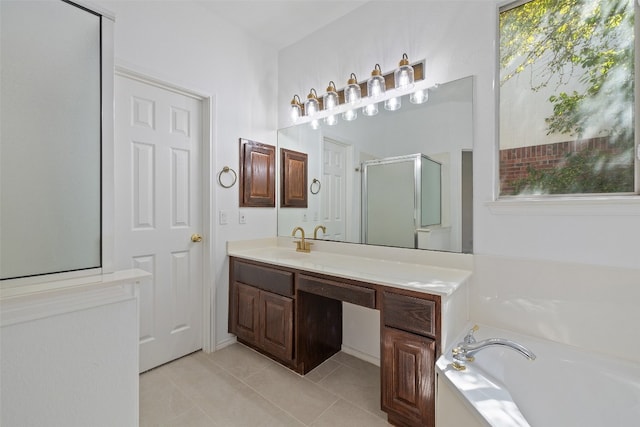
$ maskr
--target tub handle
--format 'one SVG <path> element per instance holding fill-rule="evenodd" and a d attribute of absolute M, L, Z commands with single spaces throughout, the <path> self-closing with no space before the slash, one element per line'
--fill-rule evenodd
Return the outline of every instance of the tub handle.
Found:
<path fill-rule="evenodd" d="M 466 344 L 471 344 L 476 342 L 476 340 L 474 336 L 474 333 L 479 330 L 479 326 L 476 324 L 469 330 L 463 341 Z"/>

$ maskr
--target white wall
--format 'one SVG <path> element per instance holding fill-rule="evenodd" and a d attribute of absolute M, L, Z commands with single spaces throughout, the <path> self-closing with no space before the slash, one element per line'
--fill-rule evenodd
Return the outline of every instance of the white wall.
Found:
<path fill-rule="evenodd" d="M 196 2 L 159 1 L 145 2 L 98 0 L 97 5 L 115 14 L 115 61 L 117 66 L 123 66 L 214 98 L 212 171 L 215 176 L 226 164 L 238 172 L 239 137 L 276 145 L 276 126 L 275 83 L 277 79 L 277 52 L 259 40 L 249 37 Z M 244 209 L 246 224 L 238 225 L 238 183 L 230 189 L 224 189 L 213 180 L 212 235 L 203 237 L 215 239 L 214 254 L 210 262 L 215 274 L 212 283 L 215 293 L 215 343 L 220 344 L 230 337 L 227 333 L 228 284 L 228 264 L 226 260 L 226 241 L 276 235 L 276 208 L 258 208 Z M 221 209 L 228 212 L 228 225 L 218 225 L 218 213 Z M 122 269 L 129 266 L 115 266 Z"/>
<path fill-rule="evenodd" d="M 470 75 L 475 75 L 474 190 L 474 253 L 485 256 L 493 269 L 508 268 L 512 258 L 541 261 L 526 266 L 523 275 L 558 262 L 567 263 L 558 276 L 544 276 L 547 281 L 557 278 L 557 282 L 538 287 L 542 282 L 528 281 L 528 286 L 518 286 L 518 297 L 521 301 L 554 300 L 554 289 L 560 288 L 569 295 L 581 295 L 581 280 L 565 272 L 577 270 L 581 264 L 603 266 L 600 272 L 612 268 L 627 268 L 623 298 L 635 295 L 640 284 L 640 252 L 636 249 L 640 238 L 640 201 L 593 203 L 558 202 L 531 204 L 496 202 L 497 144 L 495 73 L 497 65 L 495 48 L 497 17 L 497 1 L 478 1 L 372 2 L 279 53 L 279 127 L 288 126 L 287 105 L 294 93 L 306 93 L 310 87 L 323 87 L 332 79 L 342 88 L 351 72 L 355 72 L 360 80 L 364 80 L 377 62 L 384 71 L 393 69 L 405 51 L 412 62 L 426 58 L 426 79 L 432 83 L 448 81 Z M 492 304 L 510 288 L 514 275 L 489 274 L 484 267 L 474 278 L 471 304 L 474 321 L 498 322 L 501 327 L 511 327 L 508 317 L 491 316 L 492 310 L 501 310 L 500 304 Z M 591 339 L 607 338 L 605 330 L 611 331 L 622 321 L 637 325 L 640 316 L 623 305 L 614 325 L 606 319 L 616 304 L 609 304 L 610 308 L 601 315 L 602 323 Z M 523 331 L 544 336 L 546 328 L 556 321 L 552 311 L 532 313 L 526 318 L 539 320 L 535 327 L 519 324 Z M 581 327 L 576 321 L 565 326 L 571 329 Z M 571 343 L 578 346 L 585 343 L 584 337 Z M 563 335 L 554 333 L 549 338 L 563 340 Z M 628 280 L 634 271 L 638 271 L 637 280 Z M 581 308 L 583 314 L 592 308 L 586 305 Z M 622 340 L 626 331 L 615 336 Z M 600 291 L 608 292 L 605 284 Z M 565 315 L 562 321 L 571 322 Z"/>
<path fill-rule="evenodd" d="M 114 302 L 111 288 L 86 291 L 76 289 L 52 295 L 33 295 L 2 302 L 6 317 L 12 318 L 6 325 L 4 316 L 1 330 L 0 367 L 2 382 L 0 424 L 4 426 L 132 426 L 138 423 L 138 333 L 137 322 L 139 317 L 137 297 L 129 290 L 120 291 L 114 288 L 118 298 Z"/>

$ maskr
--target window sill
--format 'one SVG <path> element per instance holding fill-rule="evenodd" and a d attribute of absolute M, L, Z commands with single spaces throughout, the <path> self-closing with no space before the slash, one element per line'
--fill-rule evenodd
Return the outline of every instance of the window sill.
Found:
<path fill-rule="evenodd" d="M 640 216 L 640 195 L 617 196 L 562 197 L 513 197 L 503 198 L 485 203 L 491 213 L 499 215 L 549 215 L 586 216 Z"/>

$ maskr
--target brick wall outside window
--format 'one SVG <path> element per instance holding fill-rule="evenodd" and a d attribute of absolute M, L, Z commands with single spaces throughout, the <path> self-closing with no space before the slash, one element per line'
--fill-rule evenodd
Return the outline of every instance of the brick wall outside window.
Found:
<path fill-rule="evenodd" d="M 533 146 L 504 149 L 500 150 L 500 170 L 501 194 L 511 194 L 513 190 L 512 184 L 515 180 L 528 176 L 527 168 L 530 164 L 533 168 L 540 170 L 550 170 L 562 165 L 565 159 L 568 154 L 580 151 L 587 149 L 613 153 L 615 149 L 609 142 L 609 136 L 594 138 Z"/>

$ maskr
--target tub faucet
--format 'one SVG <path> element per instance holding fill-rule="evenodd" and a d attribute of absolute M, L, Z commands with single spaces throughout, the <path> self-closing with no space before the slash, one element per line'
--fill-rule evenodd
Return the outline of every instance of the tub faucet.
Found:
<path fill-rule="evenodd" d="M 534 353 L 525 347 L 513 341 L 502 338 L 491 338 L 480 341 L 475 340 L 473 333 L 479 329 L 476 324 L 458 345 L 452 349 L 452 354 L 454 361 L 451 365 L 456 370 L 466 370 L 466 362 L 473 362 L 475 353 L 485 348 L 492 346 L 504 346 L 512 349 L 518 352 L 531 361 L 537 357 Z"/>

